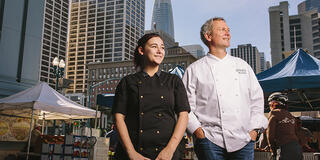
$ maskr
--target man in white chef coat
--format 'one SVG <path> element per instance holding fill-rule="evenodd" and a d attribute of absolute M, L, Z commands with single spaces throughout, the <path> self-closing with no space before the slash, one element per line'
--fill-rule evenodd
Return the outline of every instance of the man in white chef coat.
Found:
<path fill-rule="evenodd" d="M 264 101 L 263 92 L 250 66 L 242 59 L 228 55 L 226 50 L 230 45 L 230 29 L 223 18 L 217 17 L 208 20 L 201 28 L 200 36 L 202 40 L 209 49 L 209 53 L 204 57 L 193 63 L 187 68 L 183 77 L 183 81 L 185 85 L 191 109 L 189 116 L 189 121 L 187 130 L 194 135 L 195 141 L 195 151 L 199 159 L 208 160 L 216 160 L 237 159 L 254 160 L 254 142 L 259 134 L 267 127 L 268 123 L 267 119 L 264 115 Z"/>

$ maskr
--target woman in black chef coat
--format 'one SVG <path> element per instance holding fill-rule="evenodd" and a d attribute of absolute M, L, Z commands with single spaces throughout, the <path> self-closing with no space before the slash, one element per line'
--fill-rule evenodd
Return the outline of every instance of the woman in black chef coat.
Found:
<path fill-rule="evenodd" d="M 145 34 L 141 39 L 139 39 L 134 55 L 134 61 L 137 73 L 129 75 L 123 78 L 119 83 L 116 90 L 112 112 L 115 117 L 115 121 L 122 145 L 118 145 L 116 152 L 117 159 L 122 160 L 130 159 L 133 160 L 146 160 L 153 159 L 160 160 L 181 159 L 177 149 L 184 146 L 179 145 L 187 126 L 188 120 L 188 113 L 190 109 L 185 89 L 181 80 L 178 76 L 161 71 L 159 67 L 164 58 L 165 54 L 164 45 L 163 41 L 159 35 L 154 33 Z"/>

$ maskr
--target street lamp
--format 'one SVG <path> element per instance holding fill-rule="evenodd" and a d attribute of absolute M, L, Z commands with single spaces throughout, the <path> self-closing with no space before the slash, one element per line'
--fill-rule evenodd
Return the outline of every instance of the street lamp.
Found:
<path fill-rule="evenodd" d="M 62 78 L 64 74 L 64 71 L 65 63 L 63 59 L 60 60 L 60 63 L 58 57 L 55 57 L 52 63 L 54 68 L 54 72 L 56 79 L 56 86 L 55 88 L 58 92 L 58 86 L 59 78 Z"/>
<path fill-rule="evenodd" d="M 65 63 L 63 59 L 60 60 L 60 62 L 58 57 L 55 57 L 52 63 L 52 64 L 54 68 L 54 72 L 56 79 L 56 86 L 55 88 L 57 92 L 58 90 L 59 77 L 60 78 L 62 78 L 64 74 L 64 71 Z M 53 123 L 54 129 L 55 131 L 56 127 L 56 120 L 54 120 L 54 125 Z M 63 128 L 63 134 L 64 132 L 64 126 Z"/>

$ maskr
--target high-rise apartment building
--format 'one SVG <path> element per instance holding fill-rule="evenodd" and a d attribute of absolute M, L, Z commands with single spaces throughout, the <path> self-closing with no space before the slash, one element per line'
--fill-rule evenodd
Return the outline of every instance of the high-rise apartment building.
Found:
<path fill-rule="evenodd" d="M 286 1 L 284 2 L 280 2 L 280 6 L 273 6 L 269 8 L 270 28 L 271 51 L 272 59 L 272 64 L 275 65 L 281 61 L 285 58 L 285 53 L 291 52 L 299 48 L 308 49 L 309 53 L 320 59 L 320 34 L 319 36 L 320 22 L 319 24 L 320 15 L 317 9 L 315 9 L 299 13 L 298 15 L 289 16 L 288 11 L 288 2 Z"/>
<path fill-rule="evenodd" d="M 172 9 L 171 0 L 155 0 L 154 3 L 153 10 L 152 21 L 151 25 L 153 30 L 161 30 L 165 32 L 174 39 L 174 27 L 173 14 Z"/>
<path fill-rule="evenodd" d="M 231 55 L 235 57 L 238 57 L 244 60 L 250 65 L 253 70 L 255 74 L 257 74 L 261 72 L 260 55 L 259 51 L 258 51 L 257 47 L 253 46 L 250 44 L 246 44 L 242 45 L 238 45 L 238 47 L 236 48 L 231 48 Z"/>
<path fill-rule="evenodd" d="M 265 59 L 264 52 L 260 52 L 259 55 L 260 53 L 260 64 L 261 68 L 260 66 L 261 73 L 262 72 L 266 70 L 266 63 Z"/>
<path fill-rule="evenodd" d="M 40 71 L 39 75 L 40 81 L 47 82 L 53 87 L 55 83 L 55 76 L 53 70 L 52 62 L 55 57 L 65 60 L 66 56 L 67 42 L 68 24 L 69 14 L 69 0 L 45 0 L 44 20 L 43 24 L 42 45 L 41 50 L 40 67 Z"/>
<path fill-rule="evenodd" d="M 86 93 L 88 88 L 87 83 L 88 75 L 87 64 L 95 62 L 108 62 L 129 60 L 133 58 L 133 53 L 137 40 L 144 34 L 145 4 L 145 0 L 72 0 L 71 7 L 69 39 L 67 66 L 67 78 L 73 80 L 74 82 L 68 90 L 67 88 L 67 93 Z"/>
<path fill-rule="evenodd" d="M 41 81 L 47 82 L 52 86 L 54 86 L 54 81 L 53 68 L 51 63 L 56 56 L 62 59 L 64 59 L 66 53 L 68 16 L 69 6 L 69 0 L 43 0 L 39 1 L 21 0 L 0 0 L 0 82 L 0 98 L 8 96 L 30 87 Z"/>
<path fill-rule="evenodd" d="M 272 64 L 274 65 L 278 63 L 284 59 L 282 52 L 290 50 L 290 40 L 289 23 L 288 2 L 280 2 L 280 6 L 273 6 L 269 8 L 269 12 L 270 32 L 270 44 L 271 52 Z"/>

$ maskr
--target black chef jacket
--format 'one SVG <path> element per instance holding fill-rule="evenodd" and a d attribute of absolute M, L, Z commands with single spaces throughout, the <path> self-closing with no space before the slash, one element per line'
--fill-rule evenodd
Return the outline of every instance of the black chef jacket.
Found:
<path fill-rule="evenodd" d="M 185 88 L 181 80 L 178 76 L 164 72 L 158 71 L 155 75 L 151 77 L 145 72 L 140 72 L 124 77 L 118 84 L 115 94 L 114 103 L 112 109 L 112 114 L 119 113 L 125 115 L 125 122 L 127 126 L 130 138 L 137 152 L 148 158 L 155 159 L 159 153 L 168 143 L 173 133 L 176 122 L 176 114 L 183 111 L 189 112 L 190 108 Z M 116 152 L 118 159 L 128 159 L 125 151 L 122 145 L 118 145 Z M 176 152 L 173 159 L 179 159 Z"/>

